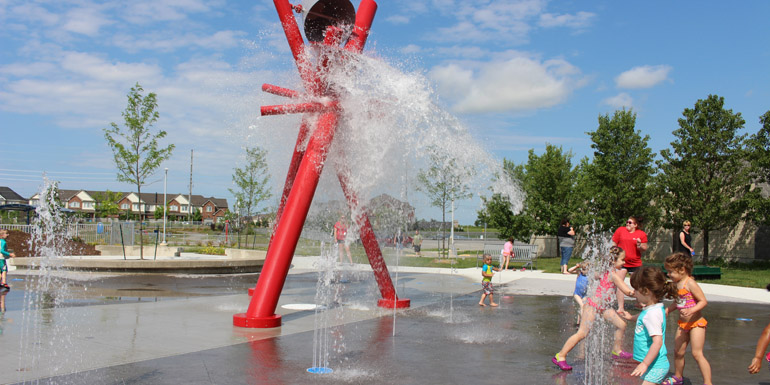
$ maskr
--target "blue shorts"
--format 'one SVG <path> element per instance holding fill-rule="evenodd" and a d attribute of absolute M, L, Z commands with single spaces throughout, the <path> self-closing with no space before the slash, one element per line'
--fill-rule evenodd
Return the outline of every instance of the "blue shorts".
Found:
<path fill-rule="evenodd" d="M 561 265 L 567 265 L 571 256 L 573 251 L 573 247 L 560 247 L 561 255 Z"/>
<path fill-rule="evenodd" d="M 578 274 L 576 281 L 574 292 L 573 294 L 577 295 L 583 298 L 586 296 L 588 288 L 588 277 L 582 274 Z"/>
<path fill-rule="evenodd" d="M 670 368 L 670 366 L 666 360 L 665 366 L 661 367 L 654 368 L 650 368 L 642 375 L 642 380 L 650 382 L 657 384 L 660 384 L 666 377 Z"/>

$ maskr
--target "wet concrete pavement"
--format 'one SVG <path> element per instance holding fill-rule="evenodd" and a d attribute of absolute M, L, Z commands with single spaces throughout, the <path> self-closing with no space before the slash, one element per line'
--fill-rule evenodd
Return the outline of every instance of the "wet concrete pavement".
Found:
<path fill-rule="evenodd" d="M 282 305 L 315 303 L 317 274 L 307 269 L 294 268 L 286 283 L 277 311 L 283 315 L 283 327 L 272 329 L 245 329 L 232 326 L 232 315 L 246 310 L 250 298 L 243 293 L 256 282 L 257 275 L 217 276 L 172 276 L 65 274 L 66 299 L 33 315 L 23 313 L 24 283 L 33 282 L 34 275 L 15 274 L 14 289 L 5 295 L 7 310 L 0 321 L 0 383 L 32 382 L 50 384 L 179 384 L 298 384 L 302 383 L 433 384 L 505 383 L 516 384 L 582 384 L 584 376 L 582 353 L 579 348 L 568 357 L 575 370 L 561 373 L 549 360 L 575 328 L 575 308 L 570 297 L 575 277 L 535 273 L 505 272 L 497 288 L 500 308 L 478 307 L 478 269 L 456 272 L 426 270 L 399 271 L 397 286 L 400 296 L 412 299 L 411 309 L 395 311 L 373 307 L 377 294 L 369 270 L 346 266 L 335 283 L 338 295 L 329 320 L 331 374 L 310 374 L 305 370 L 312 365 L 316 311 L 289 310 Z M 706 351 L 713 368 L 715 383 L 746 384 L 770 384 L 770 370 L 765 366 L 758 376 L 746 373 L 758 337 L 770 314 L 770 293 L 757 290 L 744 292 L 754 298 L 742 298 L 725 288 L 712 295 L 704 314 L 709 320 Z M 638 384 L 642 381 L 628 376 L 634 363 L 609 363 L 608 384 Z M 696 363 L 688 356 L 685 372 L 686 384 L 702 383 Z M 675 317 L 669 317 L 667 345 L 672 352 Z M 631 327 L 623 346 L 631 351 Z M 112 297 L 123 292 L 131 295 Z"/>

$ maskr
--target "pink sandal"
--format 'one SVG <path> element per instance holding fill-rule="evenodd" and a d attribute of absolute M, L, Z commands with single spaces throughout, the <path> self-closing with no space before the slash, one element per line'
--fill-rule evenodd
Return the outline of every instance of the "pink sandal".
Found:
<path fill-rule="evenodd" d="M 552 362 L 563 371 L 567 371 L 572 370 L 572 368 L 568 363 L 567 365 L 566 360 L 558 360 L 558 354 L 557 352 L 556 356 L 552 357 Z"/>
<path fill-rule="evenodd" d="M 683 378 L 682 378 L 672 375 L 672 376 L 668 378 L 661 383 L 661 385 L 682 385 L 683 383 Z"/>

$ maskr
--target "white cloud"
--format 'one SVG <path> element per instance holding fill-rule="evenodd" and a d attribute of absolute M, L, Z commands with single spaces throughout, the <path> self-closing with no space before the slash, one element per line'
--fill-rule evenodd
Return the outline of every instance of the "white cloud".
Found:
<path fill-rule="evenodd" d="M 160 21 L 176 21 L 186 19 L 188 13 L 198 13 L 210 11 L 210 7 L 203 0 L 135 0 L 137 1 L 126 2 L 127 7 L 122 13 L 124 18 L 130 22 L 138 24 Z"/>
<path fill-rule="evenodd" d="M 656 66 L 641 66 L 635 67 L 618 75 L 615 79 L 616 84 L 618 88 L 634 89 L 647 88 L 653 87 L 668 79 L 668 76 L 672 69 L 672 67 L 665 65 L 658 65 Z"/>
<path fill-rule="evenodd" d="M 239 46 L 240 39 L 246 35 L 244 32 L 236 31 L 219 31 L 211 35 L 201 35 L 190 33 L 183 35 L 165 35 L 150 34 L 143 37 L 138 37 L 122 34 L 114 36 L 113 43 L 117 46 L 129 52 L 136 52 L 142 50 L 149 50 L 165 52 L 170 52 L 180 48 L 189 47 L 199 47 L 218 51 Z"/>
<path fill-rule="evenodd" d="M 624 108 L 629 108 L 633 107 L 633 99 L 629 94 L 625 93 L 620 93 L 620 94 L 607 98 L 602 101 L 602 104 L 608 105 L 612 107 L 617 109 Z"/>
<path fill-rule="evenodd" d="M 442 96 L 451 101 L 455 110 L 460 113 L 506 112 L 531 110 L 553 106 L 564 102 L 573 91 L 581 86 L 583 82 L 579 70 L 566 61 L 559 59 L 542 61 L 530 56 L 521 55 L 508 59 L 483 63 L 479 62 L 467 62 L 462 65 L 454 64 L 434 67 L 430 74 Z"/>
<path fill-rule="evenodd" d="M 420 52 L 421 51 L 421 47 L 417 45 L 413 44 L 409 44 L 401 49 L 401 53 L 406 54 L 415 54 Z"/>
<path fill-rule="evenodd" d="M 112 23 L 112 21 L 101 13 L 100 10 L 95 7 L 88 8 L 79 8 L 71 10 L 64 17 L 66 21 L 62 27 L 66 31 L 94 37 L 99 34 L 101 27 Z"/>
<path fill-rule="evenodd" d="M 387 21 L 393 24 L 399 25 L 404 24 L 408 24 L 410 20 L 410 18 L 404 15 L 395 15 L 393 16 L 387 17 L 386 20 Z"/>
<path fill-rule="evenodd" d="M 584 28 L 590 25 L 593 20 L 596 16 L 596 14 L 588 12 L 580 11 L 573 15 L 569 14 L 557 14 L 547 13 L 541 14 L 538 23 L 539 26 L 547 28 L 552 27 Z"/>

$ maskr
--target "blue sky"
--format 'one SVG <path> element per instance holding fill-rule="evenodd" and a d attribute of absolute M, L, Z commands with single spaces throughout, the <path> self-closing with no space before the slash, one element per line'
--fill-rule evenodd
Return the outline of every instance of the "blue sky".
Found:
<path fill-rule="evenodd" d="M 598 116 L 625 107 L 637 112 L 637 128 L 651 137 L 650 144 L 655 153 L 668 146 L 683 110 L 711 93 L 726 97 L 726 107 L 743 114 L 748 134 L 759 129 L 758 117 L 770 109 L 770 1 L 654 1 L 642 2 L 381 0 L 365 53 L 399 65 L 404 70 L 423 74 L 433 83 L 439 102 L 468 126 L 475 138 L 498 157 L 525 163 L 529 148 L 541 154 L 547 142 L 573 151 L 575 162 L 591 153 L 587 131 L 596 130 Z M 0 58 L 0 182 L 27 197 L 37 191 L 44 171 L 67 189 L 130 190 L 134 187 L 116 181 L 112 156 L 101 131 L 113 121 L 121 125 L 126 93 L 137 81 L 149 92 L 157 92 L 161 117 L 155 128 L 168 131 L 168 142 L 177 145 L 173 157 L 162 166 L 169 168 L 168 191 L 175 193 L 188 191 L 190 151 L 195 149 L 194 194 L 230 198 L 232 168 L 242 164 L 243 145 L 271 146 L 248 129 L 265 99 L 259 88 L 264 82 L 282 85 L 296 83 L 297 76 L 272 1 L 179 0 L 124 1 L 0 1 L 0 36 L 4 50 Z M 463 224 L 473 222 L 479 199 L 459 202 L 457 216 Z M 273 159 L 271 172 L 276 194 L 284 179 L 288 158 Z M 439 218 L 440 213 L 416 197 L 417 218 Z M 143 190 L 163 192 L 162 168 L 150 182 Z"/>

